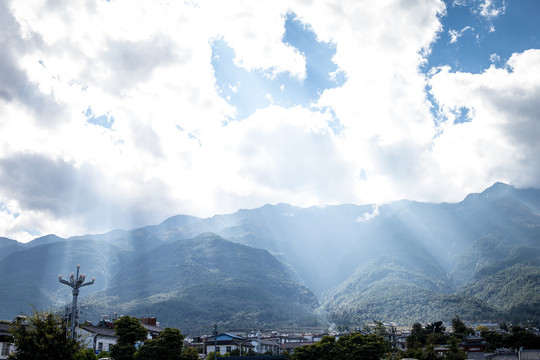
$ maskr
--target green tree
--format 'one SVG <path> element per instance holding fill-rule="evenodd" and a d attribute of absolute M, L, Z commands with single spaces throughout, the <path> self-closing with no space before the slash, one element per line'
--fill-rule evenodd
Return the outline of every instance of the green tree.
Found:
<path fill-rule="evenodd" d="M 453 333 L 458 339 L 463 340 L 463 338 L 467 336 L 471 331 L 459 317 L 460 316 L 454 315 L 456 316 L 452 319 L 452 323 Z"/>
<path fill-rule="evenodd" d="M 215 357 L 214 352 L 209 352 L 207 355 L 206 359 L 209 360 L 213 360 Z M 223 356 L 219 353 L 217 353 L 217 357 L 221 357 Z"/>
<path fill-rule="evenodd" d="M 388 351 L 388 347 L 384 338 L 380 336 L 371 334 L 369 335 L 363 335 L 359 333 L 356 333 L 344 336 L 339 338 L 337 342 L 342 359 L 349 358 L 363 360 L 377 360 Z"/>
<path fill-rule="evenodd" d="M 377 360 L 385 354 L 388 349 L 385 339 L 380 336 L 372 334 L 368 335 L 363 335 L 359 333 L 342 336 L 336 342 L 335 337 L 325 336 L 317 343 L 296 348 L 294 353 L 289 357 L 293 360 L 309 360 L 313 359 L 322 360 L 344 360 L 348 359 L 369 360 Z"/>
<path fill-rule="evenodd" d="M 513 326 L 511 329 L 511 333 L 507 335 L 506 339 L 506 343 L 512 348 L 517 349 L 521 347 L 528 349 L 536 349 L 540 348 L 540 336 L 533 333 L 519 326 Z"/>
<path fill-rule="evenodd" d="M 182 360 L 190 358 L 193 358 L 192 352 L 185 349 L 183 345 L 184 335 L 181 334 L 180 330 L 171 328 L 165 328 L 160 334 L 157 339 L 147 341 L 140 348 L 135 355 L 135 360 L 145 360 L 149 359 L 156 360 Z"/>
<path fill-rule="evenodd" d="M 443 322 L 442 321 L 438 321 L 425 326 L 425 328 L 428 333 L 440 334 L 444 333 L 445 329 L 447 329 L 443 326 Z"/>
<path fill-rule="evenodd" d="M 189 347 L 184 349 L 184 360 L 197 360 L 199 359 L 199 355 L 198 351 L 194 348 L 193 347 Z"/>
<path fill-rule="evenodd" d="M 133 360 L 136 351 L 135 346 L 135 342 L 146 340 L 147 331 L 137 318 L 129 316 L 124 316 L 114 322 L 115 329 L 115 333 L 118 338 L 116 344 L 112 345 L 110 349 L 110 355 L 115 360 Z"/>
<path fill-rule="evenodd" d="M 428 335 L 427 344 L 437 345 L 440 344 L 445 344 L 449 338 L 443 333 L 446 329 L 442 321 L 438 321 L 425 326 L 425 328 Z"/>
<path fill-rule="evenodd" d="M 422 349 L 426 345 L 427 341 L 427 332 L 419 322 L 413 324 L 410 335 L 407 339 L 407 349 Z M 408 356 L 414 358 L 417 356 Z"/>
<path fill-rule="evenodd" d="M 385 337 L 384 336 L 388 334 L 387 333 L 386 329 L 383 323 L 379 321 L 374 320 L 374 323 L 375 325 L 373 329 L 373 333 L 377 335 Z"/>
<path fill-rule="evenodd" d="M 81 348 L 81 343 L 79 338 L 71 339 L 66 336 L 66 326 L 59 315 L 49 312 L 40 312 L 34 309 L 33 314 L 27 318 L 26 325 L 22 322 L 18 322 L 13 325 L 10 330 L 13 337 L 16 352 L 8 357 L 9 360 L 47 360 L 51 359 L 68 360 L 73 360 L 75 356 Z"/>
<path fill-rule="evenodd" d="M 448 351 L 446 355 L 446 359 L 449 360 L 465 360 L 467 359 L 467 355 L 465 351 L 464 350 L 460 348 L 459 343 L 460 345 L 460 340 L 459 338 L 455 336 L 451 336 L 449 340 L 449 346 Z"/>
<path fill-rule="evenodd" d="M 440 358 L 438 354 L 435 352 L 434 348 L 434 344 L 430 343 L 428 343 L 428 345 L 423 348 L 420 352 L 420 356 L 417 358 L 420 360 L 436 360 Z"/>
<path fill-rule="evenodd" d="M 93 349 L 87 349 L 89 348 L 82 350 L 76 354 L 74 360 L 97 360 L 98 358 Z"/>

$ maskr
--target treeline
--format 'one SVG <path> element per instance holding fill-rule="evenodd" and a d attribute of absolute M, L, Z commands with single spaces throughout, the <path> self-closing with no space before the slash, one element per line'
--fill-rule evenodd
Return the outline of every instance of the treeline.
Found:
<path fill-rule="evenodd" d="M 84 339 L 79 336 L 73 338 L 66 336 L 68 330 L 64 321 L 59 315 L 48 312 L 35 312 L 27 318 L 26 322 L 21 321 L 14 324 L 10 330 L 15 347 L 13 352 L 7 360 L 97 360 L 98 358 L 92 349 L 86 348 Z M 136 317 L 124 316 L 115 322 L 115 331 L 117 338 L 116 344 L 112 345 L 109 353 L 101 352 L 99 358 L 109 356 L 116 360 L 199 360 L 198 354 L 196 349 L 184 347 L 184 337 L 178 329 L 165 328 L 156 339 L 147 340 L 147 330 Z M 138 349 L 134 346 L 138 342 L 144 342 Z"/>
<path fill-rule="evenodd" d="M 407 339 L 407 351 L 400 351 L 394 355 L 397 359 L 404 358 L 414 358 L 420 360 L 433 360 L 441 357 L 435 351 L 435 347 L 439 345 L 448 345 L 448 350 L 445 356 L 447 360 L 463 360 L 467 359 L 467 353 L 459 346 L 465 337 L 475 333 L 473 329 L 466 326 L 462 320 L 456 315 L 452 320 L 453 333 L 450 335 L 445 332 L 446 329 L 442 321 L 433 322 L 424 327 L 419 323 L 413 324 L 410 335 Z"/>
<path fill-rule="evenodd" d="M 449 334 L 445 332 L 445 328 L 442 321 L 429 324 L 424 327 L 419 323 L 415 323 L 412 328 L 411 334 L 407 339 L 407 346 L 408 350 L 400 353 L 398 358 L 407 358 L 411 357 L 421 360 L 431 360 L 435 357 L 434 347 L 440 345 L 449 345 L 449 352 L 451 357 L 460 359 L 465 354 L 457 350 L 455 346 L 461 343 L 464 339 L 467 336 L 476 334 L 475 330 L 466 326 L 462 320 L 456 315 L 452 320 L 453 333 Z M 483 338 L 488 344 L 487 351 L 494 351 L 498 348 L 507 348 L 516 350 L 520 348 L 531 349 L 536 349 L 540 348 L 540 336 L 535 334 L 520 326 L 513 326 L 509 328 L 504 322 L 499 332 L 490 330 L 484 326 L 480 326 L 477 328 Z"/>
<path fill-rule="evenodd" d="M 347 306 L 342 305 L 338 307 L 327 306 L 327 310 L 331 315 L 331 320 L 336 323 L 353 325 L 354 324 L 369 322 L 373 319 L 384 319 L 401 323 L 411 323 L 415 321 L 427 321 L 439 317 L 451 318 L 455 314 L 462 314 L 464 318 L 474 319 L 499 318 L 500 313 L 484 301 L 473 297 L 459 294 L 444 294 L 422 288 L 396 280 L 389 280 L 384 283 L 373 287 L 363 293 L 353 292 L 347 294 L 348 298 L 363 299 Z"/>
<path fill-rule="evenodd" d="M 540 337 L 520 326 L 513 326 L 509 328 L 503 323 L 500 332 L 491 331 L 487 328 L 481 326 L 475 330 L 468 326 L 456 315 L 451 321 L 453 333 L 448 333 L 442 321 L 433 322 L 423 325 L 417 322 L 413 325 L 410 335 L 407 339 L 407 351 L 392 349 L 388 334 L 381 322 L 375 322 L 376 326 L 371 330 L 373 334 L 365 335 L 358 333 L 342 336 L 337 341 L 334 337 L 326 336 L 317 343 L 296 348 L 294 353 L 288 357 L 292 360 L 307 360 L 312 359 L 327 360 L 334 359 L 338 360 L 343 359 L 377 360 L 383 358 L 390 360 L 397 360 L 405 358 L 414 358 L 420 360 L 467 360 L 467 353 L 462 349 L 461 344 L 468 335 L 476 335 L 476 331 L 480 331 L 482 336 L 488 343 L 488 351 L 494 351 L 498 348 L 524 349 L 540 349 Z M 444 344 L 447 350 L 443 356 L 436 352 L 435 348 Z"/>
<path fill-rule="evenodd" d="M 520 326 L 512 326 L 508 332 L 503 332 L 503 333 L 486 330 L 481 331 L 481 336 L 489 343 L 491 351 L 497 348 L 505 348 L 518 349 L 522 347 L 526 349 L 540 349 L 540 336 L 535 334 Z M 504 323 L 501 327 L 505 327 Z"/>
<path fill-rule="evenodd" d="M 369 335 L 365 335 L 358 333 L 342 336 L 337 340 L 333 337 L 329 336 L 325 336 L 318 342 L 312 345 L 307 345 L 296 348 L 294 352 L 290 357 L 291 360 L 310 360 L 314 359 L 327 360 L 343 360 L 347 359 L 370 360 L 379 360 L 389 349 L 388 344 L 383 337 L 373 334 Z"/>

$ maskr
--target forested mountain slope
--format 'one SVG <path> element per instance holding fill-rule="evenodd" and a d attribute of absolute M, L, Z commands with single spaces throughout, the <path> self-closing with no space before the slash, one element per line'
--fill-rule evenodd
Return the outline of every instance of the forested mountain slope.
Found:
<path fill-rule="evenodd" d="M 100 311 L 167 317 L 175 325 L 187 324 L 191 329 L 207 325 L 207 321 L 221 321 L 232 326 L 243 326 L 241 319 L 247 316 L 263 323 L 314 324 L 314 314 L 322 314 L 321 321 L 352 323 L 376 319 L 384 321 L 428 321 L 457 314 L 466 319 L 504 319 L 510 316 L 534 317 L 539 315 L 540 189 L 518 189 L 499 182 L 479 194 L 471 194 L 459 203 L 424 203 L 405 200 L 383 205 L 339 205 L 322 207 L 300 208 L 285 204 L 271 205 L 205 219 L 181 215 L 170 218 L 159 224 L 129 231 L 116 230 L 106 234 L 86 235 L 63 239 L 50 235 L 26 244 L 0 238 L 0 290 L 3 296 L 0 302 L 0 317 L 9 318 L 20 311 L 28 311 L 31 303 L 41 308 L 69 302 L 69 289 L 62 289 L 56 275 L 70 273 L 79 262 L 83 271 L 96 278 L 96 284 L 85 288 L 81 295 L 89 295 L 85 301 L 93 306 L 87 311 L 88 316 L 98 316 Z"/>

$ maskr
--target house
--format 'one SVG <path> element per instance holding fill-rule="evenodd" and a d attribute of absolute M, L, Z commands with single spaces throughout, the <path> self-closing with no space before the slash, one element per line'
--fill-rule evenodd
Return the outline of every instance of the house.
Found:
<path fill-rule="evenodd" d="M 7 359 L 10 354 L 13 350 L 13 339 L 9 331 L 10 323 L 6 322 L 0 322 L 0 359 L 3 360 Z"/>
<path fill-rule="evenodd" d="M 159 327 L 159 323 L 155 317 L 148 317 L 144 318 L 145 317 L 141 318 L 141 324 L 146 328 L 148 332 L 147 339 L 154 339 L 158 337 L 159 335 L 163 330 L 163 329 Z"/>
<path fill-rule="evenodd" d="M 115 332 L 114 327 L 111 322 L 103 321 L 96 326 L 91 324 L 86 324 L 80 329 L 80 333 L 87 347 L 93 349 L 97 355 L 102 351 L 109 351 L 112 345 L 116 344 L 117 338 Z"/>
<path fill-rule="evenodd" d="M 299 347 L 307 345 L 312 345 L 316 343 L 312 342 L 304 341 L 306 342 L 286 342 L 282 344 L 281 345 L 281 352 L 283 352 L 285 351 L 291 354 L 294 353 L 295 349 Z"/>
<path fill-rule="evenodd" d="M 311 345 L 316 342 L 311 341 L 307 338 L 301 335 L 281 335 L 278 337 L 281 350 L 281 352 L 286 351 L 293 354 L 295 348 L 306 345 Z"/>
<path fill-rule="evenodd" d="M 279 344 L 282 345 L 288 343 L 300 343 L 309 344 L 313 343 L 313 341 L 301 335 L 281 335 L 277 338 L 279 338 Z"/>
<path fill-rule="evenodd" d="M 205 342 L 204 353 L 206 355 L 211 352 L 216 352 L 222 354 L 229 353 L 234 350 L 239 349 L 241 353 L 246 352 L 250 350 L 254 350 L 255 346 L 246 338 L 230 334 L 225 333 L 217 335 L 217 339 L 213 336 L 207 338 Z"/>
<path fill-rule="evenodd" d="M 17 323 L 21 323 L 26 326 L 26 316 L 21 315 L 17 315 L 11 322 L 7 321 L 0 321 L 0 360 L 4 360 L 8 358 L 8 356 L 14 352 L 13 338 L 10 331 L 11 324 Z"/>
<path fill-rule="evenodd" d="M 95 326 L 90 323 L 87 323 L 79 330 L 88 348 L 93 349 L 98 354 L 102 351 L 109 351 L 112 345 L 116 344 L 117 339 L 114 328 L 114 323 L 108 320 L 105 317 Z M 151 318 L 141 318 L 141 324 L 148 330 L 147 339 L 153 339 L 157 338 L 163 329 L 161 329 L 155 317 Z"/>
<path fill-rule="evenodd" d="M 460 345 L 467 353 L 480 352 L 484 353 L 485 349 L 490 345 L 480 336 L 468 336 L 463 339 L 463 341 Z"/>
<path fill-rule="evenodd" d="M 276 355 L 281 353 L 281 349 L 279 344 L 276 340 L 270 339 L 261 339 L 260 342 L 260 347 L 259 344 L 259 339 L 255 339 L 251 338 L 250 342 L 254 347 L 255 352 L 262 354 L 268 353 L 271 354 Z"/>
<path fill-rule="evenodd" d="M 311 342 L 317 342 L 321 341 L 324 336 L 328 336 L 331 334 L 325 333 L 322 333 L 318 334 L 314 334 L 306 336 Z"/>

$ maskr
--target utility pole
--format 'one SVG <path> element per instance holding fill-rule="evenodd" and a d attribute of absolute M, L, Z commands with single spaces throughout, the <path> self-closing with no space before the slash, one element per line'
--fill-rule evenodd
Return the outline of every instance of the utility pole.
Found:
<path fill-rule="evenodd" d="M 59 282 L 66 285 L 70 286 L 73 290 L 72 291 L 73 298 L 72 302 L 71 315 L 71 331 L 70 338 L 73 339 L 75 338 L 75 333 L 78 323 L 78 312 L 77 301 L 79 290 L 81 287 L 94 284 L 95 279 L 96 278 L 92 277 L 91 282 L 84 282 L 87 274 L 79 274 L 80 265 L 77 265 L 76 275 L 73 271 L 70 275 L 70 281 L 63 280 L 61 273 L 59 276 Z"/>
<path fill-rule="evenodd" d="M 215 344 L 214 349 L 214 360 L 217 360 L 217 338 L 218 334 L 217 329 L 217 324 L 215 324 L 214 329 Z"/>

